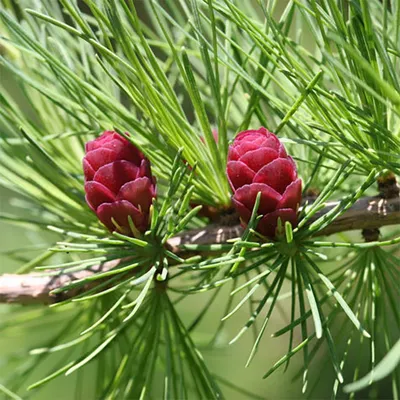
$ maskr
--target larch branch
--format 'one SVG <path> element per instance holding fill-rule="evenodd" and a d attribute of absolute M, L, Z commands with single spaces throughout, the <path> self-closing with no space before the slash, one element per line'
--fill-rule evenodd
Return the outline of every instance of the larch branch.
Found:
<path fill-rule="evenodd" d="M 76 280 L 85 278 L 95 274 L 113 269 L 118 265 L 119 260 L 115 260 L 71 274 L 66 274 L 61 271 L 59 275 L 47 276 L 37 273 L 33 273 L 21 275 L 9 274 L 0 275 L 0 303 L 37 304 L 44 304 L 55 303 L 78 294 L 74 291 L 64 292 L 60 295 L 52 295 L 52 291 Z M 348 210 L 334 220 L 329 226 L 318 232 L 318 236 L 328 235 L 345 231 L 377 228 L 389 225 L 400 225 L 400 197 L 386 199 L 379 197 L 366 197 L 360 199 Z M 230 226 L 210 225 L 204 228 L 188 231 L 170 239 L 167 243 L 174 253 L 182 253 L 182 246 L 190 244 L 202 245 L 217 244 L 223 243 L 242 234 L 243 228 L 239 225 Z M 310 223 L 327 213 L 339 203 L 333 202 L 328 204 L 311 219 Z"/>

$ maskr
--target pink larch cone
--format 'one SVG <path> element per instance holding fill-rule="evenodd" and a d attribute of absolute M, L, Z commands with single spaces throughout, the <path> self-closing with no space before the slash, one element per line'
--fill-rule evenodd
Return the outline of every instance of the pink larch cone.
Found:
<path fill-rule="evenodd" d="M 130 236 L 134 235 L 129 222 L 129 215 L 134 225 L 139 232 L 145 232 L 149 225 L 149 209 L 153 199 L 156 195 L 155 181 L 151 174 L 150 163 L 138 149 L 126 139 L 114 131 L 105 131 L 101 136 L 87 143 L 85 147 L 86 153 L 83 159 L 83 166 L 85 181 L 86 200 L 89 206 L 96 214 L 101 222 L 111 231 L 116 231 Z"/>
<path fill-rule="evenodd" d="M 232 201 L 244 224 L 248 224 L 258 192 L 262 192 L 257 215 L 264 215 L 257 225 L 257 231 L 270 238 L 275 238 L 279 217 L 283 224 L 288 220 L 293 227 L 297 226 L 297 210 L 301 201 L 302 183 L 298 177 L 295 162 L 287 153 L 283 145 L 277 137 L 262 126 L 259 130 L 249 130 L 239 133 L 230 147 L 228 153 L 227 174 L 233 193 Z"/>

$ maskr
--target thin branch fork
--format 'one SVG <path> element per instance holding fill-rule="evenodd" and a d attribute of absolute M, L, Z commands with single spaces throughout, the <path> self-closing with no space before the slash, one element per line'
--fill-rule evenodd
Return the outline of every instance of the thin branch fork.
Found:
<path fill-rule="evenodd" d="M 71 291 L 65 292 L 60 295 L 50 294 L 54 289 L 59 288 L 76 280 L 86 278 L 95 274 L 113 269 L 119 264 L 121 260 L 114 260 L 71 274 L 62 274 L 55 276 L 44 276 L 38 273 L 33 273 L 21 275 L 13 274 L 0 275 L 0 303 L 37 304 L 44 304 L 55 303 L 74 296 L 77 292 Z M 318 232 L 318 236 L 329 235 L 340 232 L 353 230 L 372 229 L 390 225 L 400 225 L 400 197 L 386 199 L 379 197 L 365 197 L 360 199 L 349 209 L 324 229 Z M 204 245 L 225 243 L 227 240 L 241 236 L 243 229 L 240 225 L 230 226 L 210 225 L 204 228 L 188 231 L 170 239 L 167 243 L 174 253 L 182 253 L 182 246 L 190 244 Z M 310 223 L 314 221 L 334 208 L 339 202 L 333 202 L 328 204 L 311 219 Z"/>

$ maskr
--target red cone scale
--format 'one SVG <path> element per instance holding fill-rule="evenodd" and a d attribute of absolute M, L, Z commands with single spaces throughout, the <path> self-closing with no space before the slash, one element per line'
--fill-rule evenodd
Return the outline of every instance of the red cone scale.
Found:
<path fill-rule="evenodd" d="M 96 214 L 101 222 L 111 231 L 117 231 L 126 235 L 135 235 L 129 224 L 128 215 L 132 218 L 133 223 L 138 231 L 143 232 L 149 227 L 149 209 L 153 199 L 156 195 L 155 182 L 150 169 L 150 163 L 139 150 L 126 139 L 114 131 L 105 131 L 101 136 L 85 145 L 86 154 L 83 159 L 83 166 L 85 181 L 86 200 L 89 206 Z"/>
<path fill-rule="evenodd" d="M 258 192 L 261 192 L 261 196 L 258 214 L 263 216 L 257 227 L 257 231 L 270 238 L 275 238 L 279 217 L 282 222 L 289 221 L 293 227 L 297 226 L 297 210 L 301 200 L 302 182 L 298 177 L 295 162 L 286 152 L 284 146 L 275 135 L 263 127 L 257 130 L 250 130 L 239 133 L 229 148 L 227 168 L 227 176 L 234 194 L 232 201 L 244 224 L 248 224 Z"/>

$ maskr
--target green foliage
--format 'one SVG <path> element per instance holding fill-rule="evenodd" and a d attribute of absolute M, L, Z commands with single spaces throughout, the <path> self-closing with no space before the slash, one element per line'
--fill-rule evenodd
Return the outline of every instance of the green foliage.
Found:
<path fill-rule="evenodd" d="M 348 233 L 324 242 L 319 234 L 364 195 L 376 193 L 372 186 L 380 175 L 388 170 L 400 175 L 400 1 L 335 0 L 260 1 L 210 0 L 145 1 L 139 6 L 133 0 L 27 1 L 4 1 L 0 13 L 0 70 L 14 81 L 12 87 L 5 84 L 0 95 L 0 184 L 15 194 L 15 211 L 11 214 L 0 213 L 1 220 L 30 229 L 56 232 L 57 242 L 39 245 L 40 255 L 25 260 L 23 247 L 7 254 L 23 261 L 19 272 L 40 271 L 47 276 L 85 271 L 103 263 L 116 262 L 111 269 L 99 271 L 53 291 L 56 296 L 75 289 L 78 294 L 47 309 L 11 309 L 0 322 L 0 332 L 24 326 L 39 331 L 62 321 L 62 328 L 43 336 L 39 348 L 3 358 L 19 366 L 2 377 L 0 392 L 16 400 L 27 383 L 36 391 L 53 379 L 95 366 L 92 398 L 222 398 L 222 384 L 250 397 L 250 393 L 209 371 L 193 335 L 218 301 L 225 306 L 222 321 L 211 328 L 212 338 L 204 349 L 214 349 L 227 323 L 246 305 L 250 316 L 229 344 L 233 344 L 250 330 L 254 338 L 246 366 L 265 349 L 265 333 L 273 313 L 284 299 L 290 299 L 289 324 L 275 332 L 274 338 L 288 333 L 288 349 L 282 358 L 259 374 L 267 378 L 283 365 L 287 369 L 293 356 L 302 352 L 302 390 L 312 397 L 319 374 L 309 374 L 318 353 L 325 346 L 329 365 L 334 371 L 333 398 L 341 396 L 340 386 L 372 371 L 364 380 L 345 387 L 350 392 L 370 385 L 382 377 L 390 375 L 393 398 L 399 396 L 400 378 L 398 369 L 399 297 L 399 229 L 389 229 L 378 242 L 359 243 Z M 168 240 L 193 228 L 207 229 L 206 220 L 198 215 L 202 203 L 221 209 L 231 203 L 225 169 L 228 144 L 238 131 L 263 125 L 279 135 L 296 161 L 305 189 L 319 189 L 318 199 L 302 208 L 299 227 L 281 226 L 282 239 L 272 243 L 256 233 L 258 204 L 242 236 L 224 243 L 181 245 L 177 254 L 167 246 Z M 150 158 L 158 187 L 158 197 L 152 206 L 150 230 L 138 238 L 108 233 L 85 203 L 81 163 L 85 142 L 110 128 L 124 134 Z M 209 301 L 187 322 L 177 311 L 180 303 L 209 290 Z M 31 381 L 32 370 L 39 364 L 46 364 L 54 353 L 62 353 L 61 362 L 37 381 Z M 369 354 L 369 364 L 347 365 L 356 348 Z M 340 200 L 328 213 L 309 223 L 329 200 Z M 218 143 L 213 138 L 212 128 L 218 129 Z"/>

